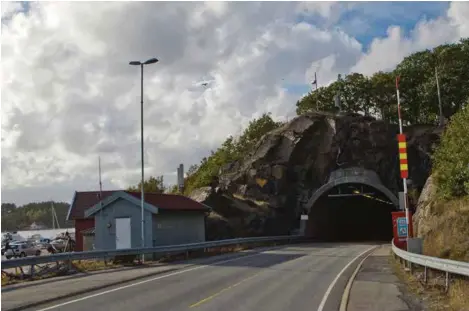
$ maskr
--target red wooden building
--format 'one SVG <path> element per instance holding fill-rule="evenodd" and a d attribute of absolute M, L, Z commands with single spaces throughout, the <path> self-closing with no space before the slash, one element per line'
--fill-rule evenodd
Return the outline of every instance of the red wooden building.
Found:
<path fill-rule="evenodd" d="M 85 192 L 75 192 L 74 197 L 70 206 L 67 216 L 67 220 L 73 220 L 75 228 L 75 236 L 76 242 L 75 251 L 83 251 L 83 233 L 90 230 L 94 229 L 95 225 L 95 221 L 93 217 L 91 218 L 86 218 L 84 214 L 85 210 L 91 207 L 100 202 L 100 191 L 87 191 Z M 102 191 L 102 199 L 104 199 L 119 190 L 113 190 L 111 191 Z"/>

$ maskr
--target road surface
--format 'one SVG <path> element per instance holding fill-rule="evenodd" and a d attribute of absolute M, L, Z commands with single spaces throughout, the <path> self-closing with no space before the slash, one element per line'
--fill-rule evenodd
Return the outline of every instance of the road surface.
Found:
<path fill-rule="evenodd" d="M 80 311 L 84 310 L 103 311 L 111 310 L 116 311 L 195 310 L 221 310 L 225 311 L 258 310 L 280 311 L 325 310 L 338 310 L 344 287 L 349 277 L 364 254 L 374 246 L 366 244 L 299 244 L 274 248 L 266 251 L 214 262 L 207 265 L 198 265 L 104 290 L 98 291 L 29 309 L 38 311 L 55 310 Z"/>

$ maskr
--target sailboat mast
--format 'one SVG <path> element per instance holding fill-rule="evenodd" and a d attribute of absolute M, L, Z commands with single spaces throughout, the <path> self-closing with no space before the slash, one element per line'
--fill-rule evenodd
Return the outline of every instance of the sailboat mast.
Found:
<path fill-rule="evenodd" d="M 99 180 L 100 194 L 101 199 L 102 197 L 102 187 L 101 172 L 101 165 L 100 156 L 99 159 Z"/>
<path fill-rule="evenodd" d="M 54 209 L 53 202 L 51 199 L 51 209 L 52 225 L 52 229 L 55 229 L 55 224 L 54 211 L 53 213 Z"/>

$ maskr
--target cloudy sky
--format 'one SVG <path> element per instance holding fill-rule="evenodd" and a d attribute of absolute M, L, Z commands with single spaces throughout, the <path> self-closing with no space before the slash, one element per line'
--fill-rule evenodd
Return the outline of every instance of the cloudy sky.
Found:
<path fill-rule="evenodd" d="M 269 111 L 277 119 L 291 118 L 294 114 L 296 101 L 309 90 L 309 83 L 317 72 L 320 86 L 329 83 L 340 73 L 345 74 L 354 71 L 370 74 L 378 70 L 389 70 L 410 53 L 469 36 L 469 3 L 457 2 L 379 2 L 374 3 L 330 2 L 240 2 L 236 3 L 220 2 L 161 3 L 155 2 L 2 2 L 1 51 L 1 128 L 2 202 L 25 203 L 49 199 L 70 201 L 75 190 L 98 190 L 98 155 L 102 158 L 103 189 L 121 188 L 138 182 L 140 171 L 140 68 L 127 65 L 129 61 L 157 57 L 161 62 L 146 67 L 144 105 L 146 176 L 163 174 L 167 183 L 175 184 L 177 164 L 184 163 L 186 167 L 198 162 L 230 134 L 237 135 L 250 119 Z"/>

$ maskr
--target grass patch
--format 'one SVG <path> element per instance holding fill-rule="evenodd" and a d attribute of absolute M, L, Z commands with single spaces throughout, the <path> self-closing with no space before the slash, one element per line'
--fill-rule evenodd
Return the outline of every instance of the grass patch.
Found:
<path fill-rule="evenodd" d="M 427 219 L 426 223 L 431 229 L 422 237 L 424 242 L 423 251 L 425 255 L 461 261 L 469 262 L 469 197 L 464 197 L 459 199 L 455 199 L 447 202 L 434 202 L 435 215 Z"/>
<path fill-rule="evenodd" d="M 88 271 L 86 272 L 97 271 L 106 269 L 110 269 L 122 267 L 122 265 L 121 264 L 117 264 L 112 261 L 96 260 L 83 260 L 79 261 L 73 261 L 73 266 L 75 270 L 82 271 Z"/>
<path fill-rule="evenodd" d="M 445 292 L 445 279 L 442 272 L 428 272 L 427 283 L 424 283 L 423 272 L 423 268 L 419 268 L 414 267 L 412 273 L 405 271 L 403 266 L 400 264 L 399 259 L 390 256 L 390 260 L 394 272 L 397 276 L 413 294 L 418 296 L 423 302 L 429 311 L 469 311 L 469 281 L 459 279 L 451 280 L 448 292 Z"/>
<path fill-rule="evenodd" d="M 2 272 L 1 279 L 1 286 L 2 286 L 10 284 L 10 279 L 6 274 L 5 276 Z"/>

